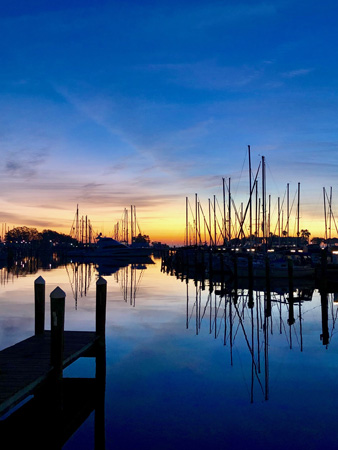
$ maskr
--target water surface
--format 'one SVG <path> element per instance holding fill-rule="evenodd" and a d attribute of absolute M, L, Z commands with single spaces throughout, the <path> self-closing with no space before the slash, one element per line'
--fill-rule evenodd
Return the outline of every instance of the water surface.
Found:
<path fill-rule="evenodd" d="M 287 289 L 282 285 L 272 293 L 271 317 L 267 317 L 264 286 L 253 292 L 252 306 L 245 281 L 237 292 L 237 300 L 226 286 L 204 284 L 199 281 L 181 279 L 161 271 L 160 260 L 154 259 L 155 265 L 130 265 L 122 268 L 75 264 L 49 269 L 18 270 L 9 274 L 5 268 L 1 270 L 0 301 L 0 350 L 34 334 L 34 280 L 40 275 L 46 280 L 46 298 L 57 285 L 66 292 L 66 309 L 65 330 L 95 330 L 95 284 L 100 272 L 108 283 L 106 349 L 105 437 L 107 449 L 145 448 L 150 449 L 202 449 L 216 445 L 220 448 L 295 448 L 318 449 L 327 446 L 335 447 L 337 437 L 334 421 L 334 409 L 338 396 L 338 354 L 336 328 L 337 306 L 334 302 L 334 293 L 329 293 L 325 304 L 319 293 L 308 281 L 295 289 L 293 305 L 288 302 Z M 64 449 L 94 449 L 94 411 L 65 445 Z M 64 371 L 66 377 L 95 377 L 95 365 L 91 358 L 83 358 Z M 50 327 L 48 300 L 46 306 L 46 328 Z"/>

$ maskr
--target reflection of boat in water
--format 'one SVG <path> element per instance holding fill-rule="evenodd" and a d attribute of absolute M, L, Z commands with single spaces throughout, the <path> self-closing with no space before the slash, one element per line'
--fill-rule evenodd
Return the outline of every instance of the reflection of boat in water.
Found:
<path fill-rule="evenodd" d="M 113 274 L 117 272 L 120 268 L 124 268 L 131 264 L 138 268 L 146 268 L 146 264 L 154 264 L 153 260 L 149 257 L 141 257 L 133 256 L 135 257 L 125 258 L 95 258 L 94 262 L 96 263 L 96 268 L 100 276 L 108 276 Z"/>
<path fill-rule="evenodd" d="M 271 278 L 289 278 L 289 271 L 292 270 L 292 276 L 295 278 L 314 277 L 316 269 L 309 264 L 305 264 L 297 261 L 292 261 L 292 265 L 290 270 L 289 259 L 278 255 L 274 257 L 269 257 L 267 261 L 264 255 L 256 255 L 252 259 L 252 273 L 253 277 L 266 277 L 267 269 Z M 244 277 L 249 275 L 249 257 L 237 257 L 237 274 Z"/>

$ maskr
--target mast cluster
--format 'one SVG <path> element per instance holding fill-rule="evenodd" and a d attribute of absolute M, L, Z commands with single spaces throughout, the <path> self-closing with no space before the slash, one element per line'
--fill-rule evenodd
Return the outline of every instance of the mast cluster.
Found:
<path fill-rule="evenodd" d="M 71 237 L 76 239 L 79 243 L 86 244 L 92 244 L 94 241 L 93 229 L 90 221 L 87 216 L 81 216 L 80 218 L 79 212 L 79 208 L 77 204 L 76 213 L 71 227 L 70 234 Z"/>
<path fill-rule="evenodd" d="M 298 183 L 297 194 L 296 224 L 294 231 L 290 234 L 290 221 L 295 199 L 290 205 L 290 186 L 287 182 L 286 191 L 282 200 L 278 197 L 277 204 L 272 212 L 271 195 L 267 195 L 266 172 L 266 161 L 263 155 L 255 174 L 252 173 L 251 160 L 251 149 L 248 145 L 249 167 L 249 197 L 245 206 L 242 201 L 240 206 L 236 205 L 231 190 L 231 178 L 222 178 L 222 188 L 223 196 L 221 206 L 215 195 L 209 201 L 206 209 L 203 205 L 196 192 L 193 207 L 186 196 L 186 211 L 185 246 L 196 246 L 207 245 L 211 247 L 237 245 L 243 243 L 252 247 L 263 244 L 267 247 L 273 240 L 275 244 L 281 245 L 281 239 L 285 243 L 290 245 L 291 235 L 297 237 L 297 245 L 299 245 L 300 231 L 300 183 Z M 273 219 L 277 219 L 274 224 Z"/>
<path fill-rule="evenodd" d="M 114 226 L 114 239 L 127 244 L 134 242 L 139 233 L 141 235 L 141 230 L 136 217 L 136 206 L 131 204 L 130 210 L 130 214 L 126 207 L 123 212 L 122 217 Z"/>

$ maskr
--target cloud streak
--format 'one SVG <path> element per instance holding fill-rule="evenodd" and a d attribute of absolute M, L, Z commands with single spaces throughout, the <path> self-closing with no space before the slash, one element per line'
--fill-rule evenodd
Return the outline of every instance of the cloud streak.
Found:
<path fill-rule="evenodd" d="M 40 168 L 46 161 L 49 152 L 45 149 L 38 151 L 32 151 L 24 149 L 22 150 L 13 151 L 8 153 L 5 159 L 5 164 L 3 168 L 3 172 L 8 175 L 12 177 L 21 178 L 27 179 L 36 176 Z"/>

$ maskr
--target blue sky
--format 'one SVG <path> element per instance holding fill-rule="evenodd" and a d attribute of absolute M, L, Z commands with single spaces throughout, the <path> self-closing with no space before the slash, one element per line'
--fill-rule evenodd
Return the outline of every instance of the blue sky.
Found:
<path fill-rule="evenodd" d="M 204 203 L 215 194 L 222 200 L 222 177 L 231 177 L 235 201 L 246 202 L 248 192 L 247 171 L 247 145 L 251 145 L 254 171 L 263 154 L 267 162 L 267 190 L 274 202 L 284 195 L 287 182 L 293 195 L 300 181 L 304 228 L 323 227 L 323 187 L 333 187 L 333 205 L 335 195 L 337 163 L 337 59 L 338 45 L 336 20 L 338 8 L 334 1 L 207 1 L 29 1 L 0 2 L 0 145 L 1 221 L 7 224 L 69 229 L 78 202 L 83 214 L 88 214 L 97 228 L 112 229 L 125 207 L 134 203 L 144 224 L 144 231 L 171 228 L 175 240 L 182 236 L 185 220 L 185 197 L 193 198 L 195 191 Z"/>

